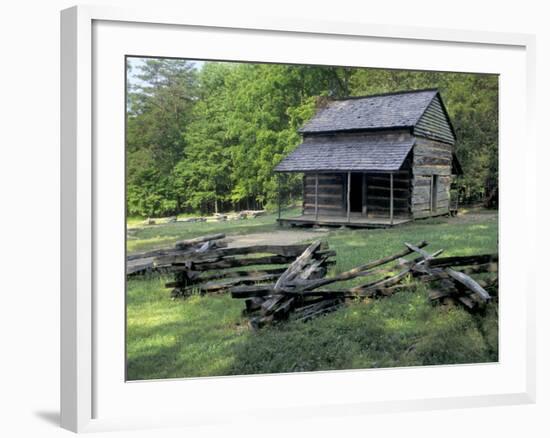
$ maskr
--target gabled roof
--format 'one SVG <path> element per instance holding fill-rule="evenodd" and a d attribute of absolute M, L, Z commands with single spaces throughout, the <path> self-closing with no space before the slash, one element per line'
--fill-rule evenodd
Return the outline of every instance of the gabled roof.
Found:
<path fill-rule="evenodd" d="M 303 172 L 314 171 L 318 172 L 347 171 L 394 171 L 399 170 L 414 145 L 415 138 L 409 134 L 387 133 L 373 133 L 358 135 L 319 135 L 306 137 L 303 143 L 276 166 L 275 171 L 280 172 Z"/>
<path fill-rule="evenodd" d="M 342 131 L 378 130 L 402 128 L 414 128 L 421 120 L 432 102 L 437 98 L 440 108 L 442 125 L 447 123 L 454 142 L 454 133 L 447 113 L 444 107 L 437 89 L 427 89 L 425 90 L 417 90 L 350 98 L 330 101 L 313 116 L 298 132 L 305 134 L 315 134 Z"/>

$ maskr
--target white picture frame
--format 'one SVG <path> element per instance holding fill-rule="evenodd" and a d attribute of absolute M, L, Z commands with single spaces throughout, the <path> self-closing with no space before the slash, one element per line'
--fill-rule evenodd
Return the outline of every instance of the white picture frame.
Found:
<path fill-rule="evenodd" d="M 526 35 L 364 24 L 250 17 L 227 20 L 220 16 L 190 16 L 177 11 L 119 9 L 107 7 L 77 6 L 61 12 L 61 241 L 61 426 L 76 432 L 218 423 L 252 416 L 265 421 L 282 414 L 298 418 L 332 415 L 529 403 L 535 400 L 534 294 L 536 277 L 519 253 L 535 246 L 535 208 L 516 208 L 518 202 L 533 205 L 535 173 L 527 171 L 536 154 L 533 130 L 534 110 L 534 36 Z M 137 382 L 124 382 L 124 327 L 123 292 L 119 285 L 124 281 L 123 229 L 124 205 L 120 196 L 124 189 L 124 101 L 120 100 L 124 63 L 121 55 L 165 56 L 195 58 L 350 65 L 355 50 L 353 66 L 430 69 L 495 73 L 501 74 L 500 117 L 501 215 L 500 224 L 501 280 L 500 303 L 500 343 L 503 348 L 498 364 L 332 372 Z M 271 392 L 271 400 L 260 406 L 237 397 L 256 388 Z M 519 238 L 512 231 L 521 223 L 533 223 Z M 167 408 L 183 390 L 192 403 L 182 398 L 175 408 Z M 388 61 L 388 51 L 402 54 L 398 61 Z M 301 43 L 310 49 L 307 60 L 300 50 Z M 291 403 L 286 396 L 293 387 L 297 391 Z M 235 406 L 224 410 L 230 393 Z M 192 49 L 181 43 L 194 36 Z M 513 185 L 508 177 L 513 169 L 517 177 Z M 106 285 L 112 285 L 115 292 L 106 295 Z M 440 386 L 451 377 L 457 384 Z M 479 386 L 475 392 L 470 384 L 472 377 Z M 514 266 L 514 275 L 507 274 L 506 266 Z M 509 146 L 522 141 L 522 150 Z M 429 390 L 420 386 L 432 380 Z M 521 199 L 512 207 L 510 199 Z M 135 401 L 144 403 L 143 412 Z M 309 396 L 300 397 L 307 388 Z"/>

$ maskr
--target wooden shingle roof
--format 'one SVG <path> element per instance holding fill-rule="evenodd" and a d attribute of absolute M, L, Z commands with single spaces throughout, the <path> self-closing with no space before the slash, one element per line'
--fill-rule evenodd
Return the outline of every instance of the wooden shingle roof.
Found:
<path fill-rule="evenodd" d="M 454 143 L 454 133 L 447 114 L 440 97 L 437 89 L 427 89 L 350 98 L 330 101 L 313 116 L 298 132 L 305 134 L 314 134 L 331 132 L 346 131 L 374 130 L 404 128 L 413 128 L 420 124 L 429 135 L 429 128 L 444 131 L 441 138 Z M 424 120 L 425 116 L 429 117 L 429 121 Z"/>
<path fill-rule="evenodd" d="M 415 139 L 412 135 L 401 133 L 371 133 L 369 134 L 318 135 L 306 137 L 302 144 L 276 166 L 275 171 L 280 172 L 306 172 L 311 171 L 322 172 L 355 171 L 394 171 L 399 170 L 414 145 Z"/>
<path fill-rule="evenodd" d="M 452 125 L 437 89 L 429 89 L 353 98 L 331 101 L 317 112 L 299 131 L 304 137 L 303 143 L 277 165 L 274 171 L 283 172 L 297 172 L 364 171 L 379 171 L 383 172 L 399 170 L 414 144 L 416 136 L 423 137 L 453 145 L 456 138 Z"/>

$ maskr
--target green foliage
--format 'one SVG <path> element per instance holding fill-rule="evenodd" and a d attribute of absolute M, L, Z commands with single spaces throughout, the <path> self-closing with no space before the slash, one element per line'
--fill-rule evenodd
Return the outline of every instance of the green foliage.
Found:
<path fill-rule="evenodd" d="M 127 128 L 127 173 L 128 213 L 141 216 L 162 215 L 193 211 L 201 212 L 224 211 L 236 208 L 275 207 L 280 192 L 284 203 L 300 197 L 301 175 L 284 175 L 279 178 L 273 171 L 278 162 L 298 145 L 301 139 L 296 130 L 313 116 L 318 105 L 326 98 L 424 88 L 439 87 L 458 136 L 457 153 L 465 171 L 460 187 L 463 198 L 474 198 L 480 193 L 498 187 L 498 78 L 494 75 L 485 75 L 311 66 L 205 62 L 199 71 L 187 60 L 148 59 L 137 63 L 129 63 L 137 80 L 129 82 Z"/>
<path fill-rule="evenodd" d="M 139 67 L 139 72 L 136 76 L 140 85 L 128 85 L 126 145 L 127 159 L 127 206 L 128 214 L 134 215 L 151 216 L 176 212 L 181 206 L 174 189 L 173 171 L 183 154 L 185 143 L 182 135 L 189 121 L 190 113 L 196 100 L 196 72 L 192 64 L 185 61 L 162 59 L 146 59 Z"/>
<path fill-rule="evenodd" d="M 194 209 L 207 210 L 212 202 L 216 211 L 218 201 L 234 204 L 254 202 L 273 205 L 277 196 L 277 179 L 272 170 L 278 162 L 298 145 L 300 138 L 295 130 L 314 114 L 315 102 L 312 96 L 328 90 L 333 71 L 328 69 L 279 65 L 209 63 L 200 71 L 201 96 L 193 111 L 193 120 L 189 126 L 185 137 L 188 144 L 184 159 L 177 165 L 178 191 L 187 194 L 187 205 Z M 297 190 L 297 177 L 285 180 L 285 188 Z"/>
<path fill-rule="evenodd" d="M 244 303 L 227 295 L 195 296 L 184 301 L 172 301 L 164 284 L 169 278 L 148 278 L 128 281 L 127 296 L 127 358 L 129 379 L 165 378 L 388 367 L 490 362 L 498 361 L 498 306 L 491 304 L 484 315 L 472 315 L 460 307 L 450 308 L 430 305 L 425 288 L 395 294 L 391 298 L 351 303 L 344 308 L 308 323 L 290 322 L 274 327 L 268 327 L 256 333 L 249 330 L 241 313 Z M 337 251 L 337 264 L 330 276 L 402 248 L 404 241 L 411 242 L 427 239 L 433 251 L 445 247 L 445 255 L 464 255 L 497 251 L 497 215 L 474 213 L 436 223 L 419 222 L 387 230 L 332 231 L 326 237 L 331 248 Z M 245 232 L 276 230 L 272 216 L 270 224 L 252 221 L 229 223 L 195 224 L 209 226 L 208 232 L 240 233 L 243 226 L 251 227 L 257 222 L 257 228 L 247 228 Z M 175 238 L 174 224 L 146 228 L 138 237 L 147 245 L 153 237 Z M 201 234 L 204 229 L 190 227 L 188 237 Z"/>

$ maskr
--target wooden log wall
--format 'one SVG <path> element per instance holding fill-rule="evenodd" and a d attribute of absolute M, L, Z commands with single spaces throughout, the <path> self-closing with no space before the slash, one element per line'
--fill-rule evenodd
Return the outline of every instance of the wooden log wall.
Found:
<path fill-rule="evenodd" d="M 411 210 L 414 218 L 419 218 L 439 215 L 448 213 L 450 204 L 450 187 L 452 179 L 452 145 L 439 141 L 418 137 L 413 152 L 412 181 L 412 187 Z M 437 175 L 437 182 L 436 186 L 437 196 L 435 205 L 432 205 L 432 193 L 433 175 Z"/>
<path fill-rule="evenodd" d="M 366 178 L 367 193 L 366 197 L 367 205 L 367 217 L 389 217 L 390 213 L 390 197 L 391 187 L 390 174 L 385 174 L 367 173 Z M 410 170 L 404 170 L 394 173 L 393 182 L 393 209 L 394 217 L 401 217 L 410 215 Z"/>
<path fill-rule="evenodd" d="M 346 174 L 320 174 L 318 176 L 318 183 L 317 187 L 318 195 L 318 215 L 328 215 L 341 216 L 346 214 L 346 208 L 345 197 L 346 195 L 344 178 Z M 315 215 L 315 205 L 316 175 L 313 173 L 304 174 L 303 186 L 304 184 L 303 209 L 303 214 Z"/>

